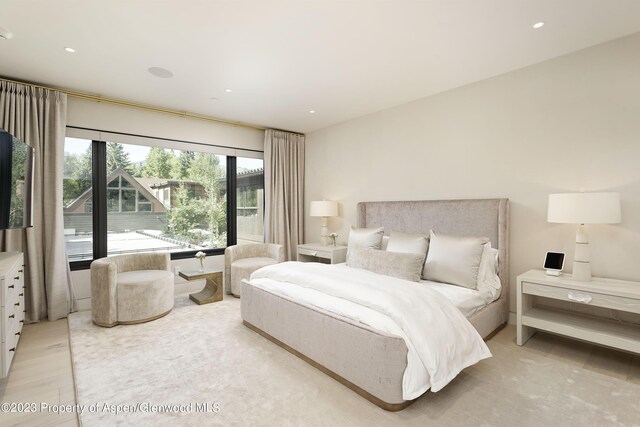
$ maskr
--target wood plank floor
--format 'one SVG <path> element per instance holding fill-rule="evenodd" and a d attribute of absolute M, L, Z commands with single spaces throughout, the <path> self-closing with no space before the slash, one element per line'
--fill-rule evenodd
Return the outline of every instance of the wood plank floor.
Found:
<path fill-rule="evenodd" d="M 67 319 L 53 322 L 44 322 L 25 326 L 18 350 L 9 377 L 0 382 L 1 403 L 34 402 L 39 406 L 42 402 L 49 405 L 62 404 L 75 404 L 75 393 L 69 346 L 69 336 Z M 548 334 L 538 333 L 525 346 L 526 351 L 536 352 L 558 363 L 566 363 L 640 385 L 640 356 L 608 349 Z M 0 413 L 0 426 L 78 426 L 78 419 L 74 413 L 59 414 L 44 412 L 34 413 Z M 503 344 L 515 345 L 515 326 L 508 326 L 491 339 Z"/>

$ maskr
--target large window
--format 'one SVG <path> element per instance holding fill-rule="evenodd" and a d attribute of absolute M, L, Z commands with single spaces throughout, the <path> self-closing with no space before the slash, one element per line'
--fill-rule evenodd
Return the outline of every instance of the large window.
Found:
<path fill-rule="evenodd" d="M 237 160 L 236 183 L 237 229 L 237 244 L 243 244 L 260 242 L 264 241 L 263 219 L 264 205 L 264 182 L 263 159 L 244 158 L 238 157 Z"/>
<path fill-rule="evenodd" d="M 67 138 L 65 145 L 65 177 L 64 181 L 65 233 L 69 261 L 85 261 L 71 264 L 75 268 L 86 268 L 91 260 L 100 256 L 149 251 L 170 251 L 174 258 L 187 257 L 200 250 L 210 253 L 221 253 L 228 244 L 263 242 L 263 160 L 231 157 L 206 152 Z M 228 182 L 228 171 L 236 178 Z M 234 221 L 227 221 L 229 213 L 234 216 Z"/>

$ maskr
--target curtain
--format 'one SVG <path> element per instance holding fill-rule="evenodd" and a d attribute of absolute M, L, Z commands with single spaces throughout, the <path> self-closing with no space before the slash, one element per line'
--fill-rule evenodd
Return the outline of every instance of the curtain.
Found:
<path fill-rule="evenodd" d="M 70 312 L 75 311 L 75 297 L 65 250 L 63 211 L 63 170 L 67 99 L 66 95 L 58 92 L 0 80 L 0 127 L 34 148 L 34 199 L 32 228 L 0 231 L 0 251 L 24 251 L 26 268 L 25 275 L 25 293 L 26 317 L 28 321 L 38 321 L 44 319 L 55 320 L 66 317 Z"/>
<path fill-rule="evenodd" d="M 264 155 L 265 163 L 265 242 L 270 243 L 277 243 L 284 246 L 286 260 L 297 259 L 297 245 L 303 242 L 304 236 L 304 151 L 305 135 L 272 130 L 266 130 L 265 135 Z"/>

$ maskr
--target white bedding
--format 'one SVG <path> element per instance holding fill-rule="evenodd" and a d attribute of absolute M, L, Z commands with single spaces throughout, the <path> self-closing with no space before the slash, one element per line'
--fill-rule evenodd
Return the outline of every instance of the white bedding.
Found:
<path fill-rule="evenodd" d="M 474 328 L 448 298 L 434 288 L 421 283 L 411 282 L 341 265 L 330 265 L 311 263 L 288 262 L 265 267 L 255 272 L 250 279 L 252 285 L 278 295 L 317 307 L 354 320 L 386 333 L 403 338 L 408 348 L 407 365 L 403 379 L 403 399 L 408 400 L 416 398 L 429 389 L 436 393 L 465 368 L 491 356 L 489 349 Z"/>
<path fill-rule="evenodd" d="M 467 319 L 493 301 L 494 297 L 488 291 L 482 290 L 475 290 L 449 284 L 430 281 L 425 280 L 421 280 L 420 283 L 441 294 L 451 301 L 462 313 Z"/>

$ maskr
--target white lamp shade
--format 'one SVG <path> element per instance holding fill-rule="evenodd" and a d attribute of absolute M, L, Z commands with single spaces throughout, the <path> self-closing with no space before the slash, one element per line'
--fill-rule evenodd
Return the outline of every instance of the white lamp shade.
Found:
<path fill-rule="evenodd" d="M 333 217 L 338 216 L 338 203 L 335 201 L 311 201 L 310 208 L 310 216 L 315 217 Z"/>
<path fill-rule="evenodd" d="M 621 215 L 620 198 L 619 193 L 609 192 L 600 192 L 598 193 L 567 193 L 549 194 L 548 209 L 548 222 L 557 223 L 588 224 L 612 224 L 621 222 Z"/>

